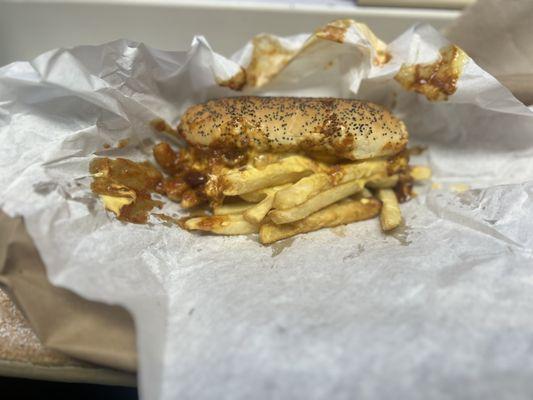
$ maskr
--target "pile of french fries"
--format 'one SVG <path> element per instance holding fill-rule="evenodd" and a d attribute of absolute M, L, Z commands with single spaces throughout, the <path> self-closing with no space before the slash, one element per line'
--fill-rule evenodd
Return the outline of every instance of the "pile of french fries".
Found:
<path fill-rule="evenodd" d="M 185 229 L 205 231 L 225 235 L 239 235 L 259 232 L 260 243 L 267 244 L 299 234 L 380 216 L 383 231 L 391 231 L 402 223 L 402 217 L 395 191 L 399 181 L 417 181 L 427 179 L 432 175 L 428 167 L 408 167 L 408 155 L 398 156 L 394 159 L 378 158 L 369 160 L 336 164 L 328 163 L 300 155 L 289 155 L 265 164 L 250 163 L 243 167 L 226 170 L 220 175 L 210 177 L 205 190 L 215 198 L 221 190 L 224 201 L 213 206 L 212 215 L 188 218 L 181 223 Z"/>

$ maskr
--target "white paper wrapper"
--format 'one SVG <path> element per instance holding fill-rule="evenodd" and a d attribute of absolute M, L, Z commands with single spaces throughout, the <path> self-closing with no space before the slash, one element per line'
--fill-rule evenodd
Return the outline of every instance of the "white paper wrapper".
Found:
<path fill-rule="evenodd" d="M 188 105 L 216 97 L 242 94 L 217 85 L 216 78 L 232 76 L 250 57 L 250 43 L 230 60 L 213 52 L 204 38 L 196 38 L 187 52 L 164 52 L 129 40 L 48 52 L 29 62 L 14 63 L 0 69 L 0 206 L 10 215 L 22 215 L 45 263 L 51 281 L 90 299 L 123 305 L 134 315 L 138 336 L 141 394 L 144 399 L 269 399 L 276 398 L 319 399 L 397 399 L 500 398 L 529 399 L 533 394 L 533 255 L 533 114 L 490 76 L 469 60 L 459 81 L 458 91 L 445 102 L 431 103 L 420 95 L 403 91 L 393 78 L 402 63 L 433 61 L 446 41 L 428 25 L 414 26 L 387 47 L 393 59 L 382 68 L 371 63 L 374 52 L 364 33 L 352 26 L 342 44 L 325 39 L 296 57 L 271 83 L 253 93 L 353 97 L 389 102 L 391 91 L 397 92 L 396 113 L 406 119 L 413 141 L 430 146 L 418 162 L 429 163 L 442 190 L 419 189 L 420 196 L 401 207 L 407 225 L 391 236 L 381 233 L 378 219 L 303 235 L 281 245 L 263 247 L 252 237 L 219 237 L 194 234 L 156 222 L 146 225 L 123 224 L 105 212 L 89 189 L 88 164 L 95 155 L 146 158 L 155 137 L 147 123 L 158 115 L 175 125 Z M 474 189 L 458 194 L 445 188 L 454 183 L 468 184 Z M 129 138 L 126 148 L 103 150 L 104 143 L 114 143 Z M 306 35 L 285 39 L 294 48 L 300 48 Z"/>

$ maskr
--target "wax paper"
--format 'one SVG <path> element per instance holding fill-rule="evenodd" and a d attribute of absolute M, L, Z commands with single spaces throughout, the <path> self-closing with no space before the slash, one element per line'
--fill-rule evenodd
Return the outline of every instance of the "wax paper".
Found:
<path fill-rule="evenodd" d="M 9 216 L 22 215 L 54 284 L 69 289 L 86 298 L 126 307 L 134 317 L 137 333 L 140 393 L 143 399 L 268 399 L 277 398 L 326 399 L 531 398 L 533 365 L 533 254 L 533 113 L 487 73 L 468 60 L 455 93 L 447 101 L 429 102 L 424 96 L 403 90 L 393 78 L 403 63 L 433 62 L 447 41 L 428 25 L 416 25 L 385 47 L 391 58 L 387 63 L 374 62 L 383 46 L 362 26 L 343 21 L 343 35 L 297 36 L 274 40 L 283 51 L 262 57 L 278 57 L 263 68 L 279 63 L 280 70 L 264 79 L 260 87 L 245 85 L 239 92 L 221 84 L 252 64 L 257 41 L 250 42 L 229 59 L 215 52 L 204 37 L 196 37 L 188 51 L 168 52 L 127 40 L 50 51 L 29 62 L 16 62 L 0 69 L 0 205 Z M 402 206 L 406 224 L 389 236 L 382 233 L 377 219 L 307 234 L 270 246 L 261 246 L 254 235 L 238 237 L 197 235 L 153 219 L 146 226 L 118 222 L 91 193 L 88 163 L 96 156 L 149 158 L 151 145 L 159 139 L 148 123 L 159 116 L 175 126 L 186 107 L 210 98 L 250 94 L 360 97 L 388 105 L 407 122 L 412 142 L 429 148 L 412 162 L 432 166 L 435 184 L 418 187 L 419 196 Z"/>
<path fill-rule="evenodd" d="M 467 51 L 472 58 L 484 69 L 496 77 L 501 82 L 512 91 L 515 96 L 527 104 L 533 104 L 533 43 L 531 39 L 532 31 L 530 22 L 533 18 L 533 3 L 527 0 L 516 0 L 511 2 L 504 0 L 484 0 L 475 3 L 444 28 L 444 35 Z"/>

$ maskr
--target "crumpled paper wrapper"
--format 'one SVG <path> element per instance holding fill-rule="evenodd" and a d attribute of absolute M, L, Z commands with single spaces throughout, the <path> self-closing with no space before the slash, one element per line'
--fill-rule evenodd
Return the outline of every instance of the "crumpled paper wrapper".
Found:
<path fill-rule="evenodd" d="M 454 21 L 444 29 L 444 34 L 453 42 L 460 46 L 484 69 L 493 75 L 508 88 L 522 101 L 526 104 L 533 104 L 533 40 L 533 29 L 531 23 L 533 19 L 533 2 L 526 0 L 484 0 L 478 1 L 468 8 Z"/>
<path fill-rule="evenodd" d="M 393 79 L 401 65 L 434 61 L 448 41 L 427 25 L 416 25 L 386 47 L 363 27 L 346 21 L 321 28 L 314 36 L 260 39 L 268 48 L 263 52 L 252 41 L 229 60 L 215 53 L 203 37 L 196 38 L 188 52 L 165 52 L 125 40 L 48 52 L 29 62 L 15 63 L 0 69 L 0 205 L 9 215 L 21 215 L 45 263 L 50 281 L 90 299 L 123 306 L 134 315 L 137 333 L 141 395 L 146 399 L 203 398 L 446 398 L 501 397 L 530 398 L 533 392 L 530 376 L 533 371 L 532 275 L 533 213 L 533 113 L 471 60 L 467 61 L 455 92 L 447 101 L 430 102 L 419 94 L 404 91 Z M 147 158 L 155 137 L 147 122 L 159 116 L 175 125 L 187 106 L 215 97 L 247 93 L 355 97 L 386 103 L 407 122 L 414 143 L 428 145 L 428 151 L 414 162 L 430 164 L 441 189 L 420 188 L 418 197 L 401 207 L 407 224 L 390 236 L 382 234 L 377 219 L 305 235 L 265 248 L 253 237 L 220 237 L 194 234 L 154 221 L 146 225 L 123 224 L 107 213 L 89 190 L 88 163 L 96 156 Z M 472 188 L 459 194 L 448 189 L 458 184 Z M 278 51 L 271 51 L 272 63 L 267 62 L 269 41 Z M 105 143 L 121 145 L 104 150 Z"/>

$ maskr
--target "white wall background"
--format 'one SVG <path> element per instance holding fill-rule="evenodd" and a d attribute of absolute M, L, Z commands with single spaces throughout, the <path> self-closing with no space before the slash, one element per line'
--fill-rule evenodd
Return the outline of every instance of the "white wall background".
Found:
<path fill-rule="evenodd" d="M 228 56 L 253 35 L 262 32 L 273 32 L 283 35 L 309 31 L 329 21 L 340 18 L 353 18 L 369 24 L 373 30 L 388 41 L 417 21 L 429 22 L 440 28 L 458 15 L 458 11 L 379 8 L 362 8 L 343 0 L 336 2 L 326 1 L 321 5 L 314 1 L 304 4 L 298 2 L 234 1 L 204 0 L 200 1 L 160 0 L 112 0 L 82 1 L 76 0 L 52 1 L 0 0 L 0 66 L 13 61 L 30 59 L 47 50 L 59 47 L 68 47 L 81 44 L 97 44 L 119 38 L 127 38 L 147 43 L 158 48 L 176 50 L 188 48 L 193 35 L 203 33 L 217 51 Z"/>

